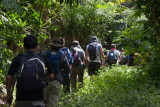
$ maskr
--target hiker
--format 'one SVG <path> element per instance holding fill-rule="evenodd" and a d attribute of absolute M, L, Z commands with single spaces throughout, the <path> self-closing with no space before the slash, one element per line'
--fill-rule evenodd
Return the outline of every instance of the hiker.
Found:
<path fill-rule="evenodd" d="M 105 64 L 107 64 L 107 60 L 106 59 L 108 50 L 107 50 L 106 46 L 106 42 L 103 42 L 103 46 L 102 44 L 104 54 Z"/>
<path fill-rule="evenodd" d="M 134 55 L 134 65 L 138 66 L 139 64 L 139 60 L 138 55 L 139 57 L 139 52 L 135 52 Z"/>
<path fill-rule="evenodd" d="M 65 47 L 64 48 L 65 40 L 62 38 L 60 38 L 62 47 L 60 50 L 61 51 L 65 54 L 68 60 L 70 67 L 71 69 L 71 64 L 73 63 L 73 59 L 70 52 L 69 48 Z M 70 74 L 68 75 L 64 75 L 63 78 L 64 76 L 63 81 L 63 90 L 66 94 L 66 92 L 70 92 Z"/>
<path fill-rule="evenodd" d="M 116 51 L 116 44 L 111 44 L 111 49 L 112 50 L 108 51 L 107 56 L 107 58 L 106 58 L 108 62 L 108 63 L 111 67 L 112 64 L 118 64 L 120 61 L 121 60 L 120 53 L 117 49 Z"/>
<path fill-rule="evenodd" d="M 129 53 L 131 54 L 127 56 L 127 65 L 130 66 L 134 66 L 134 53 Z"/>
<path fill-rule="evenodd" d="M 81 47 L 78 41 L 74 40 L 72 43 L 71 51 L 71 55 L 73 59 L 73 62 L 71 72 L 71 85 L 72 91 L 76 91 L 77 79 L 78 77 L 78 83 L 80 83 L 80 87 L 83 86 L 84 69 L 86 65 L 86 60 L 85 53 Z"/>
<path fill-rule="evenodd" d="M 118 63 L 121 65 L 126 65 L 127 63 L 127 55 L 126 57 L 125 52 L 123 48 L 122 49 L 120 53 L 121 61 Z"/>
<path fill-rule="evenodd" d="M 61 84 L 63 84 L 63 75 L 69 75 L 70 69 L 69 64 L 67 58 L 60 50 L 62 46 L 61 44 L 61 40 L 57 38 L 53 38 L 50 43 L 50 50 L 47 51 L 43 53 L 48 59 L 52 66 L 54 70 L 54 72 L 50 74 L 49 75 L 48 86 L 47 84 L 46 91 L 46 103 L 47 107 L 55 107 L 59 102 L 61 91 Z"/>
<path fill-rule="evenodd" d="M 94 74 L 95 75 L 99 74 L 98 73 L 98 69 L 99 70 L 101 66 L 105 66 L 104 58 L 104 54 L 102 49 L 102 45 L 98 43 L 98 40 L 96 36 L 93 36 L 91 40 L 91 43 L 86 46 L 86 56 L 88 63 L 88 75 L 91 76 Z M 90 79 L 91 81 L 91 78 Z"/>
<path fill-rule="evenodd" d="M 7 74 L 6 81 L 7 96 L 5 100 L 7 104 L 8 103 L 11 104 L 11 100 L 15 82 L 17 81 L 16 88 L 16 96 L 15 107 L 35 107 L 39 106 L 41 107 L 45 107 L 44 102 L 43 89 L 46 85 L 44 81 L 45 71 L 45 66 L 48 70 L 48 72 L 53 72 L 52 69 L 51 65 L 49 64 L 47 59 L 40 54 L 35 51 L 38 49 L 38 42 L 37 38 L 33 35 L 27 35 L 24 39 L 24 47 L 25 53 L 18 54 L 14 59 L 13 59 L 8 72 Z M 14 80 L 14 77 L 16 73 L 16 80 Z M 13 85 L 12 83 L 13 81 Z M 11 89 L 12 87 L 12 91 Z"/>
<path fill-rule="evenodd" d="M 139 61 L 139 62 L 142 66 L 146 65 L 149 58 L 149 54 L 146 52 L 142 52 L 138 55 Z"/>

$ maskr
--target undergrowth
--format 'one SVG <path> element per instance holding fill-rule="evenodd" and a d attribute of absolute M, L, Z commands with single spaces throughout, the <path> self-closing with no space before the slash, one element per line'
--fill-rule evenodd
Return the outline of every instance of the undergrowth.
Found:
<path fill-rule="evenodd" d="M 100 71 L 100 75 L 96 76 L 92 76 L 93 80 L 91 83 L 89 80 L 87 73 L 85 73 L 84 82 L 84 87 L 75 92 L 68 93 L 67 95 L 62 95 L 62 100 L 61 98 L 60 106 L 67 107 L 157 107 L 159 106 L 160 98 L 159 89 L 155 88 L 155 87 L 150 80 L 146 74 L 142 69 L 138 69 L 134 67 L 120 66 L 115 66 L 117 67 L 112 67 L 110 70 L 107 66 L 101 70 Z"/>

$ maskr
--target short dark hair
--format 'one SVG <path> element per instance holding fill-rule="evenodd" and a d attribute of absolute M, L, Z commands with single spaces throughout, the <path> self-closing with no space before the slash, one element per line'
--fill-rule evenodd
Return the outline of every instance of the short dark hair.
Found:
<path fill-rule="evenodd" d="M 111 44 L 111 48 L 116 48 L 116 44 Z"/>
<path fill-rule="evenodd" d="M 63 45 L 65 41 L 64 38 L 61 37 L 59 38 L 61 42 L 61 45 Z"/>
<path fill-rule="evenodd" d="M 36 37 L 32 35 L 27 35 L 24 39 L 23 43 L 24 41 L 24 47 L 28 49 L 33 49 L 38 45 L 38 41 Z"/>

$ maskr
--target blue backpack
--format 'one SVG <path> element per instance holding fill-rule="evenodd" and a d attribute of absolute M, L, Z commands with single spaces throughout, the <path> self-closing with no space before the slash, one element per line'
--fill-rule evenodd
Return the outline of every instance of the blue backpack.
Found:
<path fill-rule="evenodd" d="M 64 47 L 66 48 L 61 48 L 61 50 L 67 58 L 70 65 L 73 63 L 73 60 L 70 52 L 68 48 Z"/>
<path fill-rule="evenodd" d="M 69 62 L 69 56 L 67 52 L 67 49 L 69 48 L 62 48 L 61 51 L 62 49 L 62 53 L 63 51 Z"/>
<path fill-rule="evenodd" d="M 61 55 L 64 53 L 61 52 L 47 51 L 46 54 L 48 58 L 48 61 L 52 64 L 54 71 L 55 75 L 55 79 L 59 81 L 61 83 L 63 83 L 63 72 L 61 68 L 60 62 L 61 60 Z"/>
<path fill-rule="evenodd" d="M 44 78 L 45 80 L 45 67 L 43 59 L 36 53 L 30 54 L 25 53 L 20 55 L 22 55 L 22 58 L 20 60 L 20 65 L 19 69 L 17 73 L 17 79 L 19 83 L 18 86 L 20 90 L 25 91 L 30 91 L 28 92 L 38 90 L 44 88 L 46 85 Z"/>
<path fill-rule="evenodd" d="M 118 59 L 118 56 L 117 58 L 116 54 L 114 50 L 110 50 L 112 51 L 109 51 L 109 57 L 108 55 L 109 64 L 116 64 Z"/>

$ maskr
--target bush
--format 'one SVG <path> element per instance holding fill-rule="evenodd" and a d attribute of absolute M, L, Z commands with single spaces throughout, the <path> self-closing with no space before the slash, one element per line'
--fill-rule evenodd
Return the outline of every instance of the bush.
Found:
<path fill-rule="evenodd" d="M 114 67 L 111 69 L 106 68 L 102 69 L 100 75 L 98 76 L 93 76 L 93 82 L 90 82 L 85 80 L 84 87 L 79 90 L 79 91 L 75 93 L 70 93 L 72 94 L 63 97 L 62 99 L 61 106 L 67 107 L 70 106 L 80 106 L 85 107 L 85 106 L 89 107 L 104 106 L 111 106 L 122 107 L 120 106 L 126 107 L 130 106 L 137 107 L 143 107 L 158 106 L 160 98 L 158 89 L 151 85 L 151 83 L 147 76 L 142 70 L 138 70 L 135 68 L 123 66 L 119 67 Z"/>

